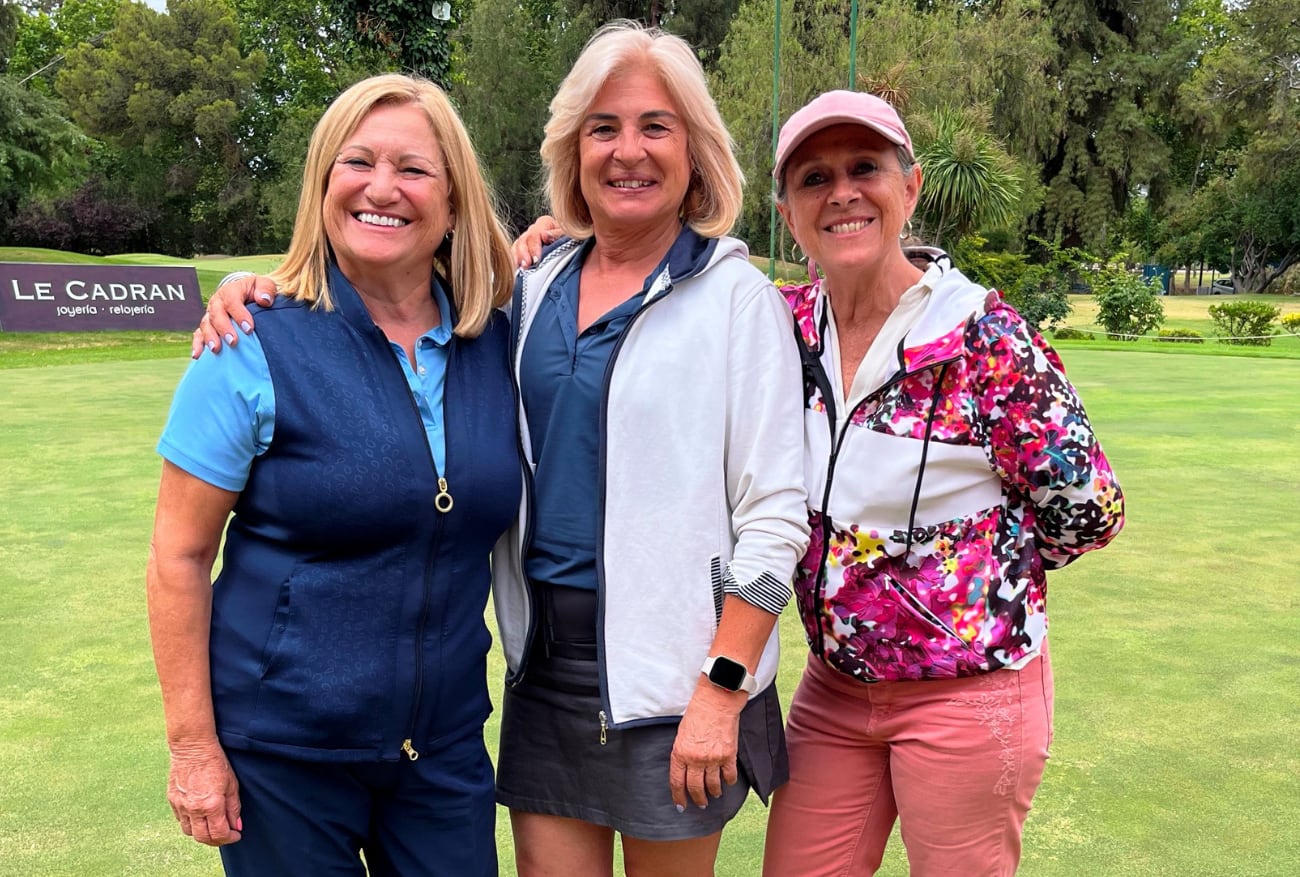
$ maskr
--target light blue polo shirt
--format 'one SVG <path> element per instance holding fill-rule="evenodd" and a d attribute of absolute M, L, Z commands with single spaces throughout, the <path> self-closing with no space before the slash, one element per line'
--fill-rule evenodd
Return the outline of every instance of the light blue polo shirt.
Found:
<path fill-rule="evenodd" d="M 225 346 L 219 356 L 206 352 L 189 366 L 174 395 L 168 420 L 157 446 L 158 453 L 183 470 L 218 488 L 237 492 L 244 489 L 253 460 L 268 449 L 273 439 L 275 412 L 274 388 L 263 349 L 255 332 L 242 337 L 236 347 Z M 437 471 L 445 473 L 444 393 L 450 341 L 452 337 L 451 308 L 445 291 L 435 277 L 433 289 L 442 322 L 416 340 L 416 362 L 410 362 L 401 344 L 389 343 L 402 370 L 420 415 Z"/>

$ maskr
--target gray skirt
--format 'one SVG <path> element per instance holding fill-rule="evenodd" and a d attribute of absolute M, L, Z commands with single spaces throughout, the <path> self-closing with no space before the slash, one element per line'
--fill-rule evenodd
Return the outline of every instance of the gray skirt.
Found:
<path fill-rule="evenodd" d="M 613 829 L 631 838 L 658 841 L 682 840 L 715 834 L 739 811 L 751 787 L 766 804 L 771 791 L 788 780 L 788 762 L 780 706 L 774 684 L 749 701 L 740 717 L 737 784 L 723 787 L 723 795 L 701 809 L 690 803 L 680 814 L 672 800 L 669 785 L 669 759 L 679 725 L 676 721 L 607 730 L 602 741 L 597 665 L 595 661 L 534 654 L 523 682 L 505 692 L 497 769 L 497 801 L 516 811 L 574 818 Z"/>

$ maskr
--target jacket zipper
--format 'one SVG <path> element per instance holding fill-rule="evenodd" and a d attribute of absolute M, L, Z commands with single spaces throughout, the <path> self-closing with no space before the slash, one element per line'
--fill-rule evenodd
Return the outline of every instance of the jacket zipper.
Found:
<path fill-rule="evenodd" d="M 675 289 L 671 279 L 657 296 L 646 301 L 634 312 L 618 338 L 612 351 L 603 377 L 599 425 L 599 451 L 598 456 L 599 488 L 598 527 L 596 551 L 597 573 L 597 651 L 598 685 L 604 709 L 599 712 L 601 746 L 606 744 L 607 714 L 613 714 L 608 694 L 604 660 L 603 622 L 605 603 L 605 579 L 604 548 L 606 524 L 605 519 L 605 500 L 607 485 L 607 473 L 606 440 L 610 386 L 614 369 L 621 350 L 636 323 L 653 305 L 667 297 Z M 653 284 L 646 292 L 647 297 L 654 288 Z"/>
<path fill-rule="evenodd" d="M 837 436 L 833 401 L 826 401 L 833 445 L 828 465 L 821 512 L 821 525 L 823 544 L 815 585 L 815 608 L 819 615 L 817 632 L 818 658 L 826 662 L 825 627 L 820 618 L 824 596 L 828 559 L 830 551 L 831 519 L 829 503 L 838 456 L 848 433 L 848 426 L 854 415 L 870 402 L 883 398 L 884 394 L 921 369 L 914 372 L 900 371 L 886 382 L 852 406 L 847 413 L 842 428 Z M 920 603 L 916 597 L 891 579 L 887 584 L 933 623 L 957 639 L 962 639 L 951 628 Z M 824 346 L 816 355 L 815 364 L 822 380 L 817 383 L 825 395 L 823 384 L 832 388 L 821 359 Z M 957 356 L 947 359 L 928 364 L 924 370 L 942 369 L 957 360 Z M 903 342 L 899 341 L 900 361 Z M 826 338 L 824 326 L 820 337 Z M 823 301 L 823 307 L 828 308 L 830 303 Z M 823 310 L 823 324 L 827 316 Z M 806 344 L 799 334 L 800 343 Z"/>
<path fill-rule="evenodd" d="M 531 466 L 528 462 L 532 454 L 525 449 L 522 430 L 516 429 L 516 441 L 523 467 L 524 485 L 523 508 L 521 514 L 524 524 L 519 550 L 520 575 L 524 583 L 524 591 L 528 601 L 528 622 L 518 671 L 506 683 L 510 688 L 519 685 L 526 676 L 533 642 L 538 626 L 538 613 L 534 610 L 538 603 L 533 582 L 528 576 L 524 560 L 533 541 L 535 525 L 531 510 L 534 505 L 535 484 Z M 525 422 L 522 401 L 522 393 L 519 383 L 517 365 L 525 333 L 524 318 L 530 274 L 522 274 L 519 283 L 519 293 L 512 302 L 512 313 L 514 325 L 513 341 L 510 352 L 509 372 L 514 400 L 521 424 Z"/>
<path fill-rule="evenodd" d="M 416 631 L 414 658 L 415 683 L 414 694 L 408 726 L 410 735 L 403 740 L 400 749 L 412 763 L 418 759 L 420 755 L 413 742 L 423 688 L 423 642 L 430 607 L 434 561 L 440 545 L 446 515 L 454 505 L 445 476 L 438 471 L 436 461 L 426 439 L 424 445 L 430 467 L 437 481 L 439 491 L 433 501 L 436 512 L 434 533 L 429 550 L 419 620 Z M 450 433 L 445 427 L 451 381 L 444 379 L 443 409 L 444 437 Z M 447 375 L 451 373 L 451 363 L 458 350 L 457 336 L 453 336 L 449 344 L 447 363 Z M 408 399 L 423 433 L 423 420 L 416 400 L 408 388 Z M 388 339 L 377 326 L 377 331 L 387 345 Z M 412 368 L 416 368 L 416 363 L 411 363 Z"/>

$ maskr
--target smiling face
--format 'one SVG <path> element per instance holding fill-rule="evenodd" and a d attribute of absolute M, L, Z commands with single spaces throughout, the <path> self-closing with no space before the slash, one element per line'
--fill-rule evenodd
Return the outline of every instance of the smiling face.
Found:
<path fill-rule="evenodd" d="M 644 228 L 648 235 L 676 224 L 690 181 L 691 168 L 686 127 L 673 100 L 659 78 L 649 73 L 630 72 L 610 77 L 594 98 L 579 132 L 579 184 L 596 233 Z"/>
<path fill-rule="evenodd" d="M 426 279 L 432 271 L 435 253 L 454 220 L 450 204 L 449 180 L 442 151 L 425 114 L 416 104 L 381 105 L 370 111 L 343 144 L 331 168 L 322 210 L 326 232 L 342 272 L 352 280 L 377 272 L 390 276 L 422 272 Z"/>
<path fill-rule="evenodd" d="M 861 125 L 841 124 L 818 131 L 798 146 L 785 167 L 784 180 L 786 195 L 778 208 L 800 247 L 830 274 L 843 270 L 880 270 L 905 262 L 898 237 L 915 208 L 921 184 L 920 166 L 913 164 L 909 173 L 901 169 L 896 146 L 877 133 Z"/>

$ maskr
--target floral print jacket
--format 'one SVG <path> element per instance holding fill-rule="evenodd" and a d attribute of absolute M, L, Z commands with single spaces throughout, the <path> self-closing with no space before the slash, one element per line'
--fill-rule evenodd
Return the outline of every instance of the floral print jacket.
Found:
<path fill-rule="evenodd" d="M 827 305 L 819 283 L 783 288 L 804 345 L 806 467 L 812 539 L 795 577 L 796 600 L 812 652 L 837 670 L 865 681 L 955 678 L 1018 665 L 1040 652 L 1047 629 L 1045 573 L 1109 542 L 1123 526 L 1123 495 L 1056 353 L 997 293 L 975 286 L 938 253 L 921 283 L 930 289 L 924 311 L 898 348 L 891 375 L 838 411 L 830 375 L 837 358 L 827 342 Z"/>

